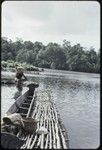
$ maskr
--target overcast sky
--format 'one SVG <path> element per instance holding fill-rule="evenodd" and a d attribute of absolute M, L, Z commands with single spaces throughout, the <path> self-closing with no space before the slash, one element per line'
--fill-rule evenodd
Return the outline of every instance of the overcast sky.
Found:
<path fill-rule="evenodd" d="M 7 37 L 12 40 L 15 41 L 16 37 L 22 38 L 24 40 L 29 40 L 33 42 L 38 41 L 39 41 L 46 45 L 50 42 L 56 42 L 60 44 L 62 44 L 64 39 L 65 39 L 71 42 L 71 45 L 79 43 L 84 47 L 90 48 L 92 45 L 96 50 L 97 51 L 100 47 L 100 4 L 96 1 L 29 1 L 31 2 L 25 1 L 7 1 L 2 3 L 2 35 L 3 37 Z"/>

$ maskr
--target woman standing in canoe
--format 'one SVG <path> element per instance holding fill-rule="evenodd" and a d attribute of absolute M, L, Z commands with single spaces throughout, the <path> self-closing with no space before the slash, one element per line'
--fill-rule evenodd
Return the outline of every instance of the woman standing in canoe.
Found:
<path fill-rule="evenodd" d="M 21 92 L 23 88 L 23 81 L 26 81 L 27 79 L 25 75 L 24 76 L 24 71 L 22 67 L 18 67 L 17 70 L 15 80 L 16 86 L 19 92 L 20 91 Z"/>

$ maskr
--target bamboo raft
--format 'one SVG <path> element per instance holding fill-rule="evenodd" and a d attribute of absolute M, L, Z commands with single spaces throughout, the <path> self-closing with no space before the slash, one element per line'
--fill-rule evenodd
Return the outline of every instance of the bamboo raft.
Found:
<path fill-rule="evenodd" d="M 68 149 L 69 145 L 68 144 L 68 135 L 62 122 L 52 98 L 51 95 L 50 91 L 36 91 L 34 85 L 33 88 L 30 84 L 29 89 L 24 95 L 20 96 L 10 108 L 7 112 L 8 116 L 10 114 L 16 113 L 15 112 L 20 114 L 23 117 L 29 117 L 37 120 L 37 130 L 42 126 L 46 128 L 48 132 L 47 134 L 42 133 L 42 134 L 33 133 L 19 132 L 16 136 L 20 138 L 20 139 L 24 139 L 25 141 L 21 147 L 19 148 L 22 149 L 62 149 Z M 32 89 L 34 89 L 33 92 L 32 94 Z"/>

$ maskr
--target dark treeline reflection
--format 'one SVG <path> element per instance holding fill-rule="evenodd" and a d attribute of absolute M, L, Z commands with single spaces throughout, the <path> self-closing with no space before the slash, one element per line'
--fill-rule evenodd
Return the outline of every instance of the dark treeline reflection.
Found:
<path fill-rule="evenodd" d="M 100 71 L 100 51 L 99 49 L 97 53 L 93 47 L 91 47 L 88 49 L 84 47 L 82 47 L 79 43 L 73 46 L 71 46 L 71 44 L 69 41 L 65 40 L 63 40 L 63 44 L 61 45 L 57 43 L 53 43 L 51 42 L 45 46 L 43 43 L 37 41 L 33 43 L 34 42 L 28 41 L 23 41 L 22 39 L 16 38 L 18 39 L 14 42 L 5 37 L 6 38 L 3 37 L 1 41 L 2 41 L 2 54 L 1 52 L 2 60 L 2 67 L 5 67 L 10 63 L 11 66 L 16 64 L 17 62 L 22 63 L 30 64 L 37 67 L 47 68 L 64 70 L 77 71 L 84 72 L 88 72 L 99 73 Z"/>

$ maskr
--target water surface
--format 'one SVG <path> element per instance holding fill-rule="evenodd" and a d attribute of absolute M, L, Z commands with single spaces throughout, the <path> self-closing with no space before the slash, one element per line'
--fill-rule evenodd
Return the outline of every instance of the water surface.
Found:
<path fill-rule="evenodd" d="M 39 88 L 36 90 L 41 90 L 50 89 L 51 93 L 52 93 L 53 99 L 56 104 L 57 108 L 59 112 L 63 122 L 68 132 L 69 140 L 69 144 L 70 148 L 77 148 L 75 149 L 83 148 L 87 149 L 88 148 L 97 148 L 100 144 L 100 78 L 99 74 L 81 73 L 77 72 L 53 70 L 45 70 L 45 72 L 41 72 L 39 75 L 35 75 L 31 74 L 31 75 L 26 74 L 30 81 L 31 80 L 39 83 Z M 16 90 L 15 86 L 9 86 L 5 85 L 7 86 L 2 86 L 1 91 L 1 96 L 2 115 L 6 114 L 5 113 L 8 109 L 14 102 L 13 96 L 16 91 Z M 27 89 L 27 87 L 24 87 L 24 93 Z M 7 75 L 11 76 L 11 73 L 7 74 Z M 12 72 L 12 76 L 14 75 Z"/>

